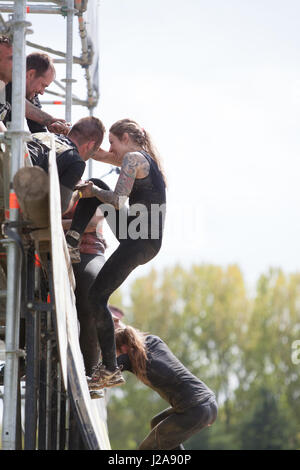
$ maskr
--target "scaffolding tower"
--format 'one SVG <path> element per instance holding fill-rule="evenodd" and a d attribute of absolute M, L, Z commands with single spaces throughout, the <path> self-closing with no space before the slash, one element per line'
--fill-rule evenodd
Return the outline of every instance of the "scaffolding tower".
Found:
<path fill-rule="evenodd" d="M 2 226 L 3 237 L 0 243 L 5 248 L 6 256 L 0 256 L 0 302 L 6 301 L 5 314 L 0 316 L 0 332 L 5 342 L 4 402 L 2 429 L 2 449 L 8 450 L 23 449 L 110 449 L 106 423 L 106 408 L 104 400 L 91 400 L 85 378 L 83 361 L 79 345 L 78 328 L 74 293 L 75 285 L 73 273 L 62 230 L 60 206 L 60 195 L 53 138 L 50 134 L 51 148 L 49 159 L 49 193 L 46 198 L 49 211 L 49 230 L 39 230 L 38 224 L 29 223 L 25 211 L 21 211 L 15 188 L 15 181 L 30 164 L 26 150 L 26 141 L 30 139 L 30 133 L 24 129 L 26 61 L 25 50 L 26 44 L 60 57 L 53 62 L 65 63 L 66 78 L 57 83 L 63 93 L 49 92 L 60 98 L 59 103 L 65 106 L 65 120 L 72 122 L 72 105 L 85 105 L 91 116 L 99 100 L 98 73 L 99 56 L 97 45 L 93 40 L 97 26 L 97 0 L 81 0 L 33 1 L 15 0 L 10 2 L 0 2 L 0 33 L 10 35 L 13 41 L 12 120 L 7 131 L 0 135 L 1 194 Z M 32 24 L 27 21 L 29 14 L 63 15 L 66 20 L 66 51 L 59 51 L 25 40 Z M 85 73 L 86 98 L 78 98 L 72 94 L 73 76 L 73 64 L 80 64 Z M 81 57 L 73 57 L 74 16 L 78 18 L 79 32 L 81 43 Z M 24 378 L 20 373 L 21 361 L 26 364 Z M 9 21 L 4 21 L 1 13 L 10 13 Z M 25 387 L 25 399 L 21 399 Z M 22 400 L 25 404 L 23 411 Z"/>

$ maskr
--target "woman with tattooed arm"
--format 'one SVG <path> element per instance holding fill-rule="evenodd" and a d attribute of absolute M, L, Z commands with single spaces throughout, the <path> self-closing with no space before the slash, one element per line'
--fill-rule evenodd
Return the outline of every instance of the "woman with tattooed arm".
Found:
<path fill-rule="evenodd" d="M 122 384 L 125 382 L 117 365 L 113 320 L 107 304 L 110 296 L 124 281 L 135 268 L 148 262 L 157 255 L 161 247 L 164 221 L 166 197 L 166 185 L 159 158 L 147 132 L 134 121 L 127 119 L 122 119 L 111 126 L 109 135 L 110 147 L 109 152 L 100 150 L 94 155 L 94 159 L 120 167 L 120 174 L 114 190 L 105 190 L 99 187 L 100 180 L 92 179 L 84 185 L 79 188 L 82 195 L 75 212 L 70 230 L 66 233 L 66 238 L 72 263 L 80 262 L 79 248 L 81 237 L 96 208 L 100 206 L 102 214 L 110 216 L 112 207 L 115 218 L 115 234 L 119 242 L 119 246 L 105 263 L 90 289 L 89 294 L 90 307 L 95 316 L 98 338 L 102 354 L 102 361 L 95 369 L 89 381 L 90 391 Z M 124 218 L 125 203 L 129 198 L 129 207 Z"/>

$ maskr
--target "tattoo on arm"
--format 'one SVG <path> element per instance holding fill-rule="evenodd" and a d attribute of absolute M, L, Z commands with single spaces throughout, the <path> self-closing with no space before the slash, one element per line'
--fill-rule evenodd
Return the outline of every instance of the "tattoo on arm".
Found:
<path fill-rule="evenodd" d="M 26 109 L 26 117 L 41 124 L 46 126 L 53 122 L 53 118 L 47 113 L 43 111 L 39 108 L 31 103 L 30 101 L 26 99 L 25 103 Z"/>
<path fill-rule="evenodd" d="M 130 152 L 125 155 L 123 161 L 119 177 L 114 191 L 101 190 L 100 188 L 94 186 L 94 195 L 103 202 L 111 204 L 117 209 L 121 209 L 124 205 L 127 199 L 130 194 L 138 171 L 140 171 L 142 176 L 146 176 L 149 171 L 149 164 L 139 152 Z"/>

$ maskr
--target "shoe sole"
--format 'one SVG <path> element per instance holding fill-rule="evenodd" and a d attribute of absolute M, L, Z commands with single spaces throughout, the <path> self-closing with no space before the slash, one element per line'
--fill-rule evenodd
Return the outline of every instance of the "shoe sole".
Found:
<path fill-rule="evenodd" d="M 93 399 L 98 399 L 105 398 L 104 393 L 100 393 L 96 391 L 90 391 L 90 398 Z"/>
<path fill-rule="evenodd" d="M 101 389 L 107 388 L 111 388 L 113 387 L 122 385 L 126 383 L 125 379 L 121 381 L 112 383 L 106 382 L 103 384 L 93 383 L 89 383 L 88 386 L 90 391 L 103 390 Z"/>

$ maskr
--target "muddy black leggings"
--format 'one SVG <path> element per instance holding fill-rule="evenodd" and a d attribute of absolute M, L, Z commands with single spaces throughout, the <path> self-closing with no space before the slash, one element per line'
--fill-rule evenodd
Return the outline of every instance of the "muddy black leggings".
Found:
<path fill-rule="evenodd" d="M 81 262 L 73 265 L 73 267 L 76 283 L 75 298 L 76 296 L 76 306 L 78 319 L 80 323 L 80 346 L 84 361 L 86 376 L 92 376 L 93 367 L 97 365 L 100 355 L 97 333 L 95 326 L 95 321 L 93 313 L 89 307 L 89 302 L 88 295 L 89 289 L 99 273 L 105 262 L 105 257 L 101 254 L 91 254 L 81 253 Z"/>
<path fill-rule="evenodd" d="M 214 397 L 212 397 L 206 401 L 187 410 L 180 412 L 171 407 L 165 410 L 154 417 L 151 422 L 151 431 L 139 446 L 139 450 L 184 450 L 182 443 L 206 427 L 211 425 L 215 420 L 217 416 L 217 404 Z"/>
<path fill-rule="evenodd" d="M 117 366 L 113 319 L 107 305 L 110 296 L 125 280 L 134 269 L 138 266 L 146 263 L 156 256 L 161 246 L 161 240 L 141 239 L 133 240 L 129 238 L 125 239 L 119 239 L 117 227 L 115 233 L 120 242 L 118 247 L 107 260 L 91 286 L 88 294 L 89 304 L 89 308 L 94 312 L 99 343 L 102 354 L 102 363 L 110 370 L 114 370 Z M 94 214 L 98 206 L 101 210 L 102 203 L 96 198 L 85 198 L 80 200 L 75 211 L 70 229 L 82 234 Z M 95 179 L 91 179 L 95 185 L 103 189 L 110 189 L 101 180 Z M 105 214 L 105 209 L 101 211 Z"/>

